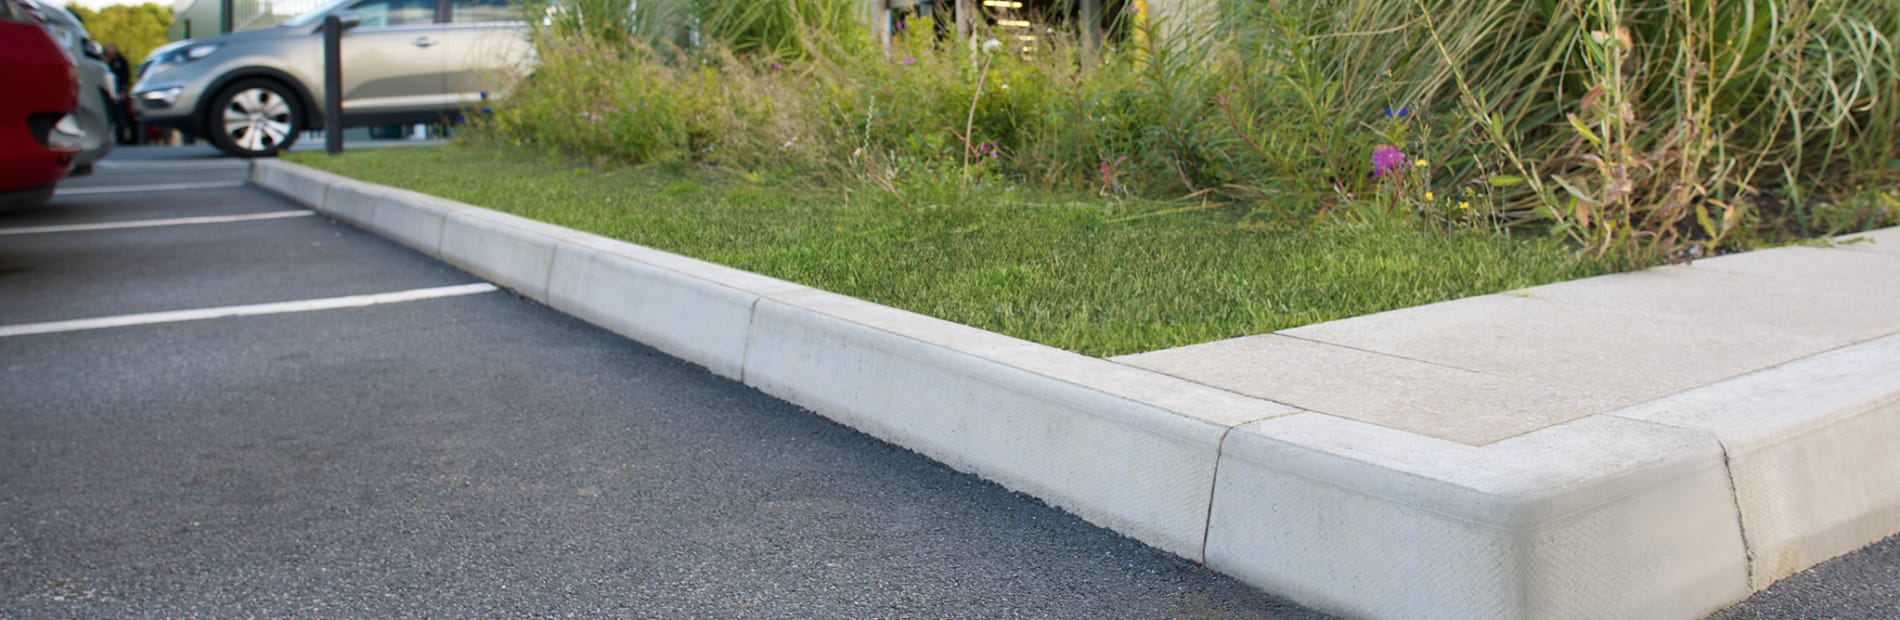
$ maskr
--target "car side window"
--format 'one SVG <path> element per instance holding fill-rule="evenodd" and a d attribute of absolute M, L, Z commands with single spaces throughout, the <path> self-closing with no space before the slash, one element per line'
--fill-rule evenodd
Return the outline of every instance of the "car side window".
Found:
<path fill-rule="evenodd" d="M 369 28 L 395 26 L 428 24 L 435 23 L 436 0 L 365 0 L 350 7 L 359 17 L 359 28 Z"/>
<path fill-rule="evenodd" d="M 473 23 L 519 21 L 523 21 L 522 6 L 509 0 L 452 0 L 451 23 Z"/>

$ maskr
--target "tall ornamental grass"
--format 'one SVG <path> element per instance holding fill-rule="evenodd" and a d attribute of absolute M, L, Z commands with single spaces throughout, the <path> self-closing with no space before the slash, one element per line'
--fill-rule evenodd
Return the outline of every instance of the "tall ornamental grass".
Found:
<path fill-rule="evenodd" d="M 1119 195 L 1190 196 L 1250 210 L 1249 225 L 1284 226 L 1323 215 L 1491 226 L 1541 226 L 1598 255 L 1642 261 L 1699 256 L 1736 245 L 1892 224 L 1900 208 L 1900 44 L 1900 2 L 1816 0 L 1224 0 L 1207 23 L 1148 21 L 1129 4 L 1108 2 L 1118 34 L 1099 55 L 1084 54 L 1067 26 L 1053 25 L 1026 54 L 999 32 L 959 41 L 928 20 L 905 21 L 888 51 L 871 40 L 857 0 L 641 0 L 582 0 L 533 10 L 551 16 L 536 35 L 542 67 L 484 123 L 486 138 L 532 144 L 575 157 L 636 163 L 697 163 L 834 184 L 869 183 L 907 207 L 917 188 L 1005 182 Z"/>

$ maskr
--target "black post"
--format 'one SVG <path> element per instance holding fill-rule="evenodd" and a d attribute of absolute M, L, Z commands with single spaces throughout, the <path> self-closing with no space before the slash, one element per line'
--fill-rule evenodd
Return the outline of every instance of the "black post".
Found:
<path fill-rule="evenodd" d="M 341 112 L 342 96 L 342 75 L 340 57 L 340 41 L 344 26 L 342 21 L 336 14 L 325 17 L 323 28 L 324 64 L 324 129 L 327 154 L 334 155 L 341 153 L 343 148 L 342 116 Z"/>
<path fill-rule="evenodd" d="M 220 34 L 227 34 L 233 31 L 234 24 L 234 16 L 235 4 L 234 0 L 221 0 L 220 5 Z"/>

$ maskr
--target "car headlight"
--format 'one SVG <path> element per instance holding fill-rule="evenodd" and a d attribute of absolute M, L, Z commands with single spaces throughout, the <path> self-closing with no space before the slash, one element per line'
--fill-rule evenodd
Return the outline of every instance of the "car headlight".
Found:
<path fill-rule="evenodd" d="M 184 90 L 182 86 L 173 86 L 137 92 L 136 96 L 145 108 L 168 108 L 174 105 L 177 99 Z"/>
<path fill-rule="evenodd" d="M 171 65 L 182 64 L 207 57 L 220 49 L 221 45 L 216 43 L 201 43 L 180 47 L 165 53 L 152 64 L 152 70 Z"/>

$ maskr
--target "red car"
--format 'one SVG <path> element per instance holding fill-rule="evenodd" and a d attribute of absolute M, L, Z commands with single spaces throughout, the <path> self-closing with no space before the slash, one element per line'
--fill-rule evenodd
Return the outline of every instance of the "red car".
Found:
<path fill-rule="evenodd" d="M 9 93 L 0 99 L 0 208 L 38 206 L 51 197 L 55 185 L 72 169 L 74 156 L 82 147 L 80 129 L 71 114 L 78 105 L 78 81 L 73 62 L 59 49 L 36 18 L 13 0 L 0 0 L 0 71 Z"/>

